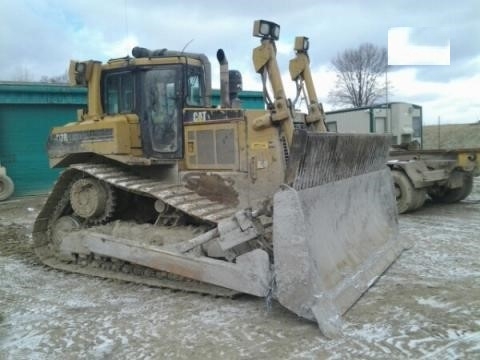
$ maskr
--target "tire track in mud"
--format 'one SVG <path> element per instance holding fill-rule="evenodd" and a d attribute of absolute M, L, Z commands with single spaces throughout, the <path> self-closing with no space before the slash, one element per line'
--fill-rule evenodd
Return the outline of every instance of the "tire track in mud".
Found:
<path fill-rule="evenodd" d="M 13 223 L 4 224 L 0 223 L 0 256 L 7 257 L 12 257 L 25 263 L 36 266 L 43 266 L 37 257 L 34 252 L 33 243 L 31 232 L 31 227 L 13 222 Z"/>
<path fill-rule="evenodd" d="M 13 200 L 0 203 L 0 256 L 15 256 L 21 259 L 27 259 L 32 260 L 36 258 L 33 250 L 32 229 L 33 223 L 42 206 L 45 201 L 45 197 L 32 197 L 30 198 Z"/>

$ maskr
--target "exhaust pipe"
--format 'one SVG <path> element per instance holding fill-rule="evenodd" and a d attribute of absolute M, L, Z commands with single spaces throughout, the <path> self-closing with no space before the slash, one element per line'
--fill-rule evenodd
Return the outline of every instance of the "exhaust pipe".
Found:
<path fill-rule="evenodd" d="M 228 63 L 225 54 L 222 48 L 217 51 L 217 59 L 220 65 L 220 85 L 221 107 L 224 108 L 230 108 L 231 106 L 230 102 L 230 98 L 229 91 L 230 93 L 229 82 L 229 74 Z"/>

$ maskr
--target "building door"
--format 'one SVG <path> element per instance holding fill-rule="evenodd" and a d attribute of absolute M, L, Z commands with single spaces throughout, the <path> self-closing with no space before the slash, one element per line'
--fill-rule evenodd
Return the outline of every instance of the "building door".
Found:
<path fill-rule="evenodd" d="M 386 131 L 386 118 L 384 117 L 376 117 L 375 120 L 375 126 L 376 124 L 375 131 L 377 133 L 385 133 Z"/>

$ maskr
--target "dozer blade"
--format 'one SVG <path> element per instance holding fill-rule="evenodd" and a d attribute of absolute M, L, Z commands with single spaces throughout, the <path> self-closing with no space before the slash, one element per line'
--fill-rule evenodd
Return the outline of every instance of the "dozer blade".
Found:
<path fill-rule="evenodd" d="M 287 178 L 292 186 L 276 193 L 274 199 L 274 223 L 273 232 L 276 285 L 276 297 L 281 304 L 300 316 L 317 321 L 321 331 L 329 338 L 339 334 L 341 326 L 341 317 L 395 260 L 406 246 L 399 237 L 396 205 L 390 171 L 385 165 L 388 153 L 389 138 L 381 135 L 319 134 L 296 130 L 291 151 Z"/>

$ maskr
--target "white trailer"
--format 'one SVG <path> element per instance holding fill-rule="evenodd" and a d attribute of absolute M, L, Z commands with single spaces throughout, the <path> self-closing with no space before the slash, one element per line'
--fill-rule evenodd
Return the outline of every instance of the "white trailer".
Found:
<path fill-rule="evenodd" d="M 392 133 L 392 147 L 387 165 L 392 171 L 398 211 L 402 213 L 413 211 L 423 206 L 427 196 L 434 202 L 450 203 L 460 201 L 467 197 L 472 190 L 473 177 L 480 175 L 480 148 L 442 150 L 422 150 L 422 107 L 417 105 L 401 102 L 395 102 L 379 105 L 328 112 L 326 114 L 326 124 L 329 131 L 343 133 Z"/>
<path fill-rule="evenodd" d="M 392 145 L 410 146 L 416 144 L 421 146 L 422 142 L 422 107 L 418 105 L 402 102 L 391 102 L 386 104 L 381 104 L 357 108 L 326 112 L 326 124 L 329 131 L 343 133 L 392 133 Z"/>

